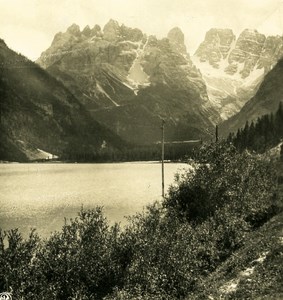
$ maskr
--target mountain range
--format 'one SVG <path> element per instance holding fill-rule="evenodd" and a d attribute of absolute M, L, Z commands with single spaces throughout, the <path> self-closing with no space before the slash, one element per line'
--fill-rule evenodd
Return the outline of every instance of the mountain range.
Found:
<path fill-rule="evenodd" d="M 160 130 L 161 118 L 166 120 L 166 134 L 168 140 L 177 140 L 205 138 L 207 135 L 206 130 L 212 126 L 211 115 L 218 115 L 216 110 L 207 111 L 204 104 L 209 101 L 206 90 L 206 86 L 201 74 L 193 64 L 186 50 L 184 42 L 184 35 L 179 28 L 172 29 L 166 38 L 159 40 L 153 36 L 148 36 L 137 29 L 131 29 L 111 19 L 102 29 L 97 25 L 92 28 L 86 27 L 81 32 L 77 25 L 73 25 L 64 33 L 60 33 L 55 36 L 51 46 L 41 56 L 37 62 L 67 87 L 91 113 L 94 118 L 126 140 L 138 144 L 148 144 L 160 140 Z"/>
<path fill-rule="evenodd" d="M 204 40 L 191 58 L 187 52 L 182 31 L 178 28 L 173 28 L 164 39 L 159 40 L 153 36 L 148 36 L 138 29 L 129 28 L 111 19 L 102 29 L 96 24 L 92 29 L 87 26 L 81 32 L 78 25 L 72 24 L 66 32 L 56 34 L 50 47 L 43 53 L 37 62 L 70 89 L 98 121 L 128 141 L 139 144 L 155 142 L 160 136 L 159 127 L 160 119 L 167 119 L 167 140 L 177 140 L 207 138 L 211 127 L 224 121 L 236 114 L 256 93 L 265 76 L 276 64 L 283 54 L 283 41 L 281 36 L 266 36 L 254 30 L 246 29 L 237 38 L 232 30 L 213 28 L 207 32 Z"/>
<path fill-rule="evenodd" d="M 215 125 L 219 125 L 220 133 L 223 137 L 244 125 L 246 121 L 276 110 L 282 98 L 282 69 L 283 43 L 282 37 L 276 36 L 266 37 L 255 30 L 244 30 L 238 37 L 229 29 L 210 29 L 194 55 L 190 56 L 186 49 L 183 32 L 177 27 L 170 30 L 165 38 L 161 39 L 144 34 L 141 30 L 127 27 L 111 19 L 102 29 L 98 24 L 91 28 L 87 26 L 82 30 L 75 23 L 63 33 L 56 34 L 51 45 L 35 63 L 9 49 L 2 39 L 0 45 L 0 57 L 1 133 L 0 159 L 10 159 L 27 160 L 36 158 L 43 151 L 61 156 L 65 153 L 100 153 L 107 144 L 107 149 L 121 149 L 130 145 L 149 145 L 160 141 L 162 120 L 165 120 L 165 136 L 167 141 L 181 141 L 195 139 L 210 139 Z"/>
<path fill-rule="evenodd" d="M 193 57 L 193 61 L 200 70 L 206 83 L 208 95 L 210 100 L 209 105 L 213 106 L 220 113 L 221 117 L 220 121 L 225 120 L 232 116 L 239 111 L 248 100 L 254 96 L 266 74 L 275 66 L 277 62 L 283 55 L 283 41 L 282 36 L 266 36 L 255 30 L 246 29 L 237 38 L 231 29 L 217 29 L 215 28 L 208 31 L 203 42 L 200 45 Z"/>

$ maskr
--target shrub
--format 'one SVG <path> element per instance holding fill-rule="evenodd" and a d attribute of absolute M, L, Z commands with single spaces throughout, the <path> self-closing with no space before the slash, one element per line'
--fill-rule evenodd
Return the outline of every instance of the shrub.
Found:
<path fill-rule="evenodd" d="M 10 231 L 6 234 L 1 234 L 1 254 L 0 258 L 1 268 L 1 290 L 6 291 L 13 291 L 13 295 L 21 300 L 23 296 L 34 299 L 92 299 L 90 298 L 100 299 L 111 291 L 115 286 L 119 288 L 121 280 L 123 282 L 123 270 L 119 263 L 119 257 L 116 255 L 119 242 L 120 230 L 118 224 L 109 228 L 106 218 L 103 216 L 102 209 L 98 207 L 95 210 L 81 211 L 77 219 L 71 220 L 69 224 L 65 223 L 61 231 L 54 234 L 46 241 L 40 241 L 33 231 L 26 242 L 17 230 Z M 4 240 L 6 236 L 8 239 L 8 244 L 5 249 Z"/>
<path fill-rule="evenodd" d="M 183 174 L 177 175 L 175 185 L 170 188 L 168 197 L 165 200 L 164 204 L 166 208 L 175 210 L 181 218 L 186 218 L 188 221 L 201 222 L 214 215 L 216 211 L 224 207 L 229 207 L 229 211 L 246 220 L 252 220 L 256 223 L 257 218 L 261 218 L 268 209 L 272 205 L 271 198 L 274 192 L 275 184 L 275 174 L 269 162 L 262 157 L 249 154 L 248 152 L 238 153 L 234 146 L 222 142 L 203 146 L 197 154 L 192 165 L 193 169 Z"/>
<path fill-rule="evenodd" d="M 0 229 L 0 290 L 3 291 L 13 292 L 14 297 L 20 299 L 20 295 L 34 295 L 39 284 L 36 262 L 36 255 L 39 248 L 39 244 L 40 240 L 33 230 L 25 241 L 17 229 L 6 232 L 2 232 Z M 6 238 L 8 245 L 4 243 Z"/>
<path fill-rule="evenodd" d="M 46 242 L 45 246 L 40 253 L 40 267 L 48 284 L 56 293 L 56 298 L 61 299 L 67 299 L 79 293 L 88 297 L 93 297 L 99 299 L 111 291 L 114 286 L 119 285 L 121 271 L 117 263 L 115 252 L 116 245 L 119 235 L 119 226 L 109 227 L 106 219 L 102 213 L 102 209 L 98 207 L 95 210 L 81 211 L 78 218 L 71 220 L 70 224 L 65 224 L 61 232 L 55 234 Z"/>

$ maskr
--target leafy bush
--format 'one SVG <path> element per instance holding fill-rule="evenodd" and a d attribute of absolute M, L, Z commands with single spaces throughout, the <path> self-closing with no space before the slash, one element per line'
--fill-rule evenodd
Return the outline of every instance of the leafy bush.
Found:
<path fill-rule="evenodd" d="M 33 295 L 38 283 L 36 269 L 37 269 L 35 261 L 36 254 L 39 248 L 39 238 L 32 230 L 27 240 L 24 240 L 21 234 L 20 234 L 17 229 L 5 232 L 0 231 L 0 291 L 5 291 L 12 292 L 16 299 L 18 295 Z M 7 237 L 8 246 L 7 248 L 4 241 Z"/>
<path fill-rule="evenodd" d="M 94 210 L 86 211 L 82 210 L 77 218 L 64 225 L 61 231 L 54 234 L 46 241 L 39 242 L 38 238 L 32 233 L 27 241 L 23 241 L 22 236 L 15 230 L 8 232 L 8 247 L 5 248 L 4 241 L 4 236 L 2 233 L 1 258 L 1 290 L 14 291 L 14 296 L 23 297 L 23 295 L 27 297 L 31 291 L 33 299 L 67 299 L 71 298 L 80 299 L 87 299 L 91 298 L 100 299 L 112 290 L 113 286 L 119 286 L 122 279 L 123 271 L 116 254 L 116 250 L 119 246 L 119 238 L 120 230 L 118 225 L 109 228 L 106 218 L 103 217 L 102 209 L 98 207 Z"/>
<path fill-rule="evenodd" d="M 224 207 L 229 207 L 229 211 L 244 219 L 253 221 L 253 223 L 257 223 L 257 218 L 262 218 L 272 204 L 270 200 L 274 192 L 275 173 L 270 165 L 270 162 L 259 156 L 252 155 L 247 152 L 239 153 L 234 147 L 223 142 L 202 147 L 195 157 L 191 171 L 176 176 L 176 183 L 169 191 L 169 195 L 164 203 L 167 208 L 175 210 L 181 218 L 185 218 L 190 221 L 201 222 L 214 215 L 216 211 Z"/>

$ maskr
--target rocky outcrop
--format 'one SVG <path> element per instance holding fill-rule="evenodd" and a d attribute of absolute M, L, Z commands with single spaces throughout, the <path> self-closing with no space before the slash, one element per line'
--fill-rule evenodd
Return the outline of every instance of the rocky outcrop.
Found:
<path fill-rule="evenodd" d="M 229 66 L 224 70 L 229 74 L 233 75 L 238 71 L 242 78 L 247 78 L 254 69 L 261 55 L 266 38 L 264 35 L 259 33 L 255 30 L 249 30 L 247 29 L 242 32 L 237 40 L 235 47 L 231 52 L 228 59 Z M 241 64 L 243 67 L 241 68 Z M 232 68 L 229 67 L 232 66 Z"/>
<path fill-rule="evenodd" d="M 172 44 L 176 51 L 186 55 L 187 54 L 187 50 L 186 49 L 184 35 L 180 28 L 176 27 L 169 31 L 167 36 L 171 44 Z"/>
<path fill-rule="evenodd" d="M 222 68 L 226 74 L 231 75 L 239 74 L 242 79 L 247 78 L 251 73 L 257 69 L 265 68 L 265 70 L 270 70 L 270 66 L 273 66 L 283 54 L 283 42 L 282 37 L 276 36 L 267 37 L 255 30 L 245 29 L 240 35 L 237 40 L 231 29 L 212 29 L 207 32 L 204 41 L 197 50 L 194 56 L 201 64 L 207 62 L 214 68 Z"/>
<path fill-rule="evenodd" d="M 141 30 L 140 30 L 136 28 L 130 28 L 122 24 L 120 28 L 120 33 L 122 41 L 123 40 L 135 42 L 137 42 L 141 41 L 144 37 L 144 35 Z"/>
<path fill-rule="evenodd" d="M 226 59 L 231 48 L 233 43 L 234 43 L 236 38 L 231 29 L 219 29 L 213 28 L 206 33 L 205 40 L 200 45 L 195 54 L 195 56 L 199 58 L 201 62 L 207 62 L 215 68 L 219 68 L 219 64 L 221 60 Z"/>
<path fill-rule="evenodd" d="M 103 30 L 103 36 L 105 40 L 111 42 L 115 42 L 119 40 L 120 38 L 120 27 L 118 22 L 114 20 L 111 19 L 104 27 Z"/>
<path fill-rule="evenodd" d="M 80 31 L 80 27 L 76 24 L 72 24 L 67 30 L 67 34 L 68 33 L 74 36 L 79 37 L 80 37 L 81 33 Z"/>
<path fill-rule="evenodd" d="M 83 29 L 82 34 L 83 35 L 86 37 L 90 37 L 92 35 L 92 31 L 88 25 Z"/>
<path fill-rule="evenodd" d="M 259 58 L 257 67 L 260 68 L 264 68 L 265 72 L 267 72 L 271 70 L 271 69 L 278 60 L 283 57 L 283 36 L 270 36 L 266 38 L 261 54 Z"/>

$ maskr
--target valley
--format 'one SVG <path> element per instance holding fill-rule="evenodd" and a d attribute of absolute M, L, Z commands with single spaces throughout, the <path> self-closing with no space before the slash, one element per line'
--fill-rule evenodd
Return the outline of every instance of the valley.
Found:
<path fill-rule="evenodd" d="M 280 7 L 275 10 L 280 19 L 276 26 L 274 8 L 262 4 L 226 1 L 164 1 L 160 3 L 144 0 L 123 5 L 123 1 L 74 1 L 48 2 L 39 0 L 11 5 L 8 1 L 0 12 L 0 229 L 0 297 L 23 299 L 173 300 L 188 299 L 278 299 L 283 295 L 282 280 L 283 106 L 283 40 Z M 264 29 L 256 23 L 260 15 L 263 23 L 273 21 Z M 38 54 L 30 59 L 18 51 Z M 194 52 L 191 44 L 197 42 Z"/>
<path fill-rule="evenodd" d="M 166 123 L 166 142 L 190 140 L 210 141 L 213 137 L 216 125 L 218 125 L 220 138 L 226 138 L 230 132 L 234 132 L 245 125 L 246 121 L 254 121 L 263 114 L 275 112 L 280 102 L 281 84 L 280 59 L 283 53 L 283 41 L 281 36 L 266 36 L 255 30 L 245 29 L 237 38 L 231 29 L 211 28 L 206 34 L 204 40 L 193 55 L 189 54 L 186 48 L 184 32 L 177 27 L 170 30 L 166 37 L 160 39 L 144 33 L 140 29 L 128 27 L 112 19 L 103 27 L 96 25 L 92 28 L 88 25 L 82 30 L 74 23 L 64 32 L 60 32 L 55 35 L 50 47 L 37 59 L 36 64 L 15 53 L 2 42 L 1 49 L 2 123 L 3 131 L 2 160 L 28 160 L 41 156 L 37 149 L 62 157 L 71 152 L 67 157 L 91 157 L 97 160 L 107 156 L 104 152 L 124 152 L 135 147 L 154 147 L 161 139 L 160 124 L 163 119 Z M 9 118 L 15 118 L 17 109 L 19 120 L 23 119 L 22 125 L 15 128 L 5 121 Z M 30 120 L 46 129 L 22 131 L 26 128 L 31 128 Z M 28 116 L 29 112 L 38 114 L 40 121 Z M 12 94 L 26 104 L 16 105 L 20 100 L 10 100 Z M 60 125 L 56 119 L 60 114 L 60 120 L 65 120 L 64 125 Z M 58 116 L 54 109 L 63 105 Z M 22 109 L 27 103 L 31 107 L 27 110 Z M 48 78 L 51 84 L 44 82 L 42 78 Z M 68 116 L 68 110 L 77 117 Z M 106 141 L 106 150 L 100 147 Z M 92 129 L 82 130 L 82 125 Z M 83 138 L 79 132 L 89 137 Z M 27 84 L 24 79 L 30 78 Z M 77 115 L 79 111 L 84 117 Z M 39 72 L 42 79 L 38 80 Z M 67 129 L 69 133 L 62 133 Z"/>

